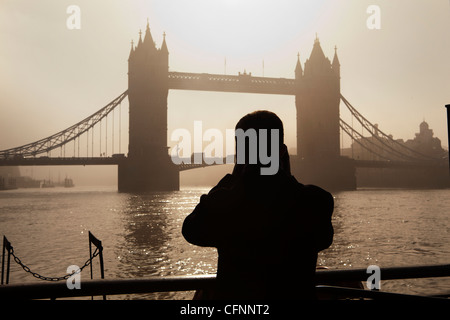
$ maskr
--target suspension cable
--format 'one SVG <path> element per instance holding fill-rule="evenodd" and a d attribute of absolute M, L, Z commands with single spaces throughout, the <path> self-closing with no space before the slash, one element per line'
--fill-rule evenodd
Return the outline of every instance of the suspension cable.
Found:
<path fill-rule="evenodd" d="M 386 160 L 391 161 L 392 159 L 380 154 L 372 149 L 371 149 L 363 143 L 362 142 L 363 140 L 370 143 L 374 146 L 380 148 L 382 148 L 380 146 L 376 144 L 372 141 L 364 138 L 360 133 L 355 130 L 344 121 L 340 118 L 340 126 L 344 132 L 345 131 L 351 138 L 351 139 L 363 148 L 375 155 Z M 359 140 L 354 137 L 354 135 L 358 136 L 360 138 Z"/>
<path fill-rule="evenodd" d="M 0 157 L 7 158 L 11 156 L 19 155 L 24 157 L 31 156 L 35 156 L 42 153 L 48 153 L 52 150 L 73 141 L 108 115 L 114 108 L 118 106 L 123 99 L 128 95 L 128 89 L 104 107 L 90 116 L 70 127 L 46 138 L 19 147 L 7 149 L 0 152 Z"/>
<path fill-rule="evenodd" d="M 375 128 L 375 126 L 369 121 L 351 105 L 347 99 L 341 95 L 341 98 L 351 113 L 372 135 L 389 148 L 393 151 L 397 153 L 401 154 L 402 157 L 406 157 L 417 161 L 422 159 L 412 157 L 404 153 L 402 153 L 396 149 L 386 144 L 375 134 L 369 128 Z M 380 134 L 393 144 L 399 147 L 407 150 L 411 153 L 418 155 L 420 157 L 433 160 L 438 160 L 437 158 L 426 155 L 419 152 L 402 144 L 395 140 L 390 136 L 386 134 L 382 131 L 376 127 L 376 132 Z"/>
<path fill-rule="evenodd" d="M 119 155 L 121 152 L 121 114 L 122 116 L 121 109 L 121 103 L 119 103 Z"/>
<path fill-rule="evenodd" d="M 415 161 L 420 160 L 418 159 L 408 155 L 401 152 L 397 149 L 389 145 L 386 141 L 379 137 L 377 133 L 381 133 L 384 138 L 386 138 L 387 141 L 391 142 L 395 142 L 394 140 L 385 134 L 371 123 L 352 107 L 348 105 L 347 104 L 345 100 L 344 102 L 349 109 L 352 114 L 363 127 L 364 128 L 376 139 L 382 144 L 402 158 L 406 158 Z M 371 128 L 375 128 L 375 134 L 371 129 Z"/>

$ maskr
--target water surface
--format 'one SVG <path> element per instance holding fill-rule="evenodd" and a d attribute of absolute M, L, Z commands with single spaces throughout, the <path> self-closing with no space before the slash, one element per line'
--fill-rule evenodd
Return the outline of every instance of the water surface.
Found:
<path fill-rule="evenodd" d="M 175 192 L 161 192 L 137 195 L 118 193 L 115 187 L 73 187 L 75 188 L 21 189 L 0 192 L 0 235 L 5 235 L 13 245 L 16 254 L 31 270 L 44 276 L 57 277 L 66 275 L 67 267 L 74 264 L 82 266 L 89 257 L 88 230 L 104 243 L 105 279 L 179 275 L 215 274 L 217 264 L 217 251 L 213 248 L 202 248 L 187 243 L 181 235 L 181 227 L 184 219 L 198 203 L 200 195 L 207 192 L 209 188 L 184 188 Z M 330 248 L 320 253 L 318 263 L 333 269 L 365 268 L 374 264 L 382 267 L 440 264 L 450 264 L 450 190 L 403 190 L 368 189 L 335 193 L 335 209 L 333 217 L 335 232 L 334 242 Z M 445 278 L 382 281 L 382 290 L 418 294 L 435 294 L 450 291 L 450 280 Z M 191 299 L 194 292 L 179 292 L 138 295 L 114 296 L 109 298 L 132 299 Z M 42 281 L 25 272 L 20 266 L 13 262 L 11 266 L 10 283 L 18 283 Z M 287 276 L 295 270 L 296 252 L 292 252 L 292 267 L 287 270 L 273 270 Z M 100 278 L 98 259 L 94 259 L 94 278 Z M 81 273 L 82 279 L 91 277 L 87 268 Z"/>

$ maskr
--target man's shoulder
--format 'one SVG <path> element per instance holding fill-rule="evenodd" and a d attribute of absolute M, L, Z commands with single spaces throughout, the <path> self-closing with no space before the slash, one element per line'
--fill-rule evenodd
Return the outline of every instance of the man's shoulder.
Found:
<path fill-rule="evenodd" d="M 319 196 L 331 196 L 331 193 L 320 187 L 316 185 L 304 185 L 304 190 L 309 194 L 315 194 Z"/>
<path fill-rule="evenodd" d="M 296 185 L 297 189 L 304 192 L 327 192 L 322 188 L 316 185 L 310 184 L 304 184 L 298 181 L 296 177 L 292 175 L 290 175 L 289 178 L 291 183 L 295 185 Z"/>
<path fill-rule="evenodd" d="M 233 177 L 231 174 L 227 174 L 209 191 L 209 195 L 210 194 L 218 190 L 225 188 L 225 189 L 230 187 L 233 183 Z"/>
<path fill-rule="evenodd" d="M 316 201 L 333 201 L 333 197 L 330 192 L 329 192 L 321 187 L 318 186 L 313 184 L 303 184 L 299 182 L 298 182 L 296 178 L 292 176 L 293 182 L 296 187 L 296 192 L 304 198 L 305 198 L 312 201 L 318 200 Z"/>
<path fill-rule="evenodd" d="M 203 195 L 202 198 L 206 199 L 207 198 L 211 201 L 225 201 L 230 197 L 234 195 L 234 188 L 236 184 L 236 177 L 230 174 L 227 174 L 218 182 L 216 186 L 215 186 L 209 191 L 207 195 Z"/>

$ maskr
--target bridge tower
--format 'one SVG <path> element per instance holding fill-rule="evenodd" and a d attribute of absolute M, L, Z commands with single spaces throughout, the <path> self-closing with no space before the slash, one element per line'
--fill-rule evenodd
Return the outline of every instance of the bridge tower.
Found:
<path fill-rule="evenodd" d="M 331 189 L 354 189 L 356 185 L 355 170 L 350 160 L 340 156 L 340 118 L 339 114 L 340 96 L 340 65 L 336 48 L 334 57 L 332 62 L 326 57 L 322 49 L 318 38 L 316 37 L 310 57 L 306 61 L 303 68 L 298 57 L 295 73 L 296 89 L 295 100 L 297 115 L 297 159 L 293 165 L 294 174 L 304 183 L 311 183 Z"/>
<path fill-rule="evenodd" d="M 127 161 L 119 165 L 118 180 L 119 191 L 154 191 L 179 190 L 179 171 L 172 162 L 168 154 L 167 137 L 168 125 L 167 121 L 168 71 L 168 57 L 169 53 L 166 45 L 165 36 L 160 49 L 156 48 L 148 23 L 143 41 L 141 31 L 137 46 L 132 45 L 128 61 L 128 87 L 129 109 L 129 151 Z"/>

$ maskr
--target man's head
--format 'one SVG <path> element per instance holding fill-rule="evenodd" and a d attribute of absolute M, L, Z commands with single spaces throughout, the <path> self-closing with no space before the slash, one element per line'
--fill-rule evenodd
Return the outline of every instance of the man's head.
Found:
<path fill-rule="evenodd" d="M 237 164 L 255 164 L 261 167 L 261 175 L 272 175 L 278 172 L 280 157 L 286 150 L 284 143 L 284 132 L 282 120 L 274 113 L 269 111 L 259 110 L 248 114 L 241 118 L 237 124 L 235 129 L 236 141 L 236 148 Z"/>
<path fill-rule="evenodd" d="M 258 133 L 259 129 L 266 129 L 268 130 L 273 129 L 278 129 L 279 139 L 279 146 L 281 147 L 284 142 L 284 131 L 283 124 L 281 120 L 275 113 L 265 110 L 259 110 L 248 114 L 241 118 L 237 124 L 235 129 L 241 129 L 245 131 L 248 129 L 255 129 Z"/>

